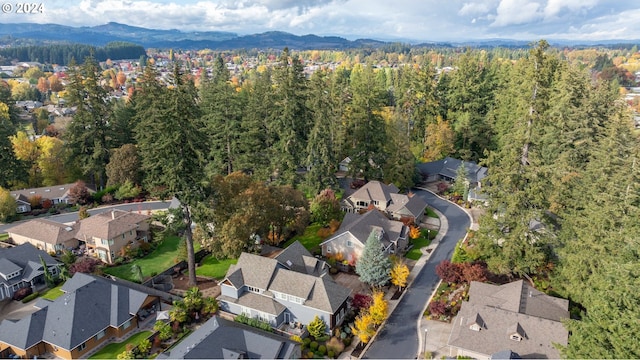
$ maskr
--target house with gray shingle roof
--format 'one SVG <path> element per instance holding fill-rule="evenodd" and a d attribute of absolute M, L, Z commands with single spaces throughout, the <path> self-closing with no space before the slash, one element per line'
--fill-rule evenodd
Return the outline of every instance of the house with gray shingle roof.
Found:
<path fill-rule="evenodd" d="M 325 272 L 326 264 L 310 262 L 311 254 L 302 252 L 297 246 L 288 254 L 286 250 L 274 259 L 242 252 L 237 264 L 230 267 L 225 278 L 221 283 L 221 294 L 218 298 L 221 310 L 234 314 L 244 314 L 252 318 L 256 317 L 269 323 L 275 328 L 287 323 L 308 324 L 316 315 L 322 318 L 328 326 L 327 332 L 341 323 L 348 309 L 348 299 L 352 291 L 336 283 Z"/>
<path fill-rule="evenodd" d="M 69 190 L 75 183 L 71 183 L 69 184 L 65 184 L 45 187 L 24 189 L 11 191 L 10 194 L 13 196 L 17 203 L 17 213 L 23 213 L 31 211 L 31 207 L 29 199 L 37 196 L 43 201 L 47 199 L 51 200 L 52 204 L 65 203 L 70 203 L 69 194 Z M 94 191 L 90 189 L 90 193 Z"/>
<path fill-rule="evenodd" d="M 350 213 L 363 211 L 373 207 L 385 213 L 390 217 L 397 220 L 404 218 L 411 218 L 416 222 L 420 221 L 427 206 L 426 202 L 418 196 L 404 194 L 400 194 L 398 188 L 393 184 L 388 185 L 378 181 L 370 181 L 363 186 L 351 195 L 344 199 L 341 203 L 341 209 L 346 212 Z"/>
<path fill-rule="evenodd" d="M 347 213 L 344 218 L 338 230 L 330 237 L 320 244 L 323 256 L 337 258 L 348 261 L 350 263 L 355 263 L 362 254 L 367 240 L 370 234 L 374 231 L 378 235 L 384 247 L 384 251 L 389 254 L 394 253 L 399 253 L 405 250 L 408 244 L 408 227 L 401 222 L 388 219 L 383 213 L 374 209 L 363 214 L 353 213 Z"/>
<path fill-rule="evenodd" d="M 159 297 L 147 292 L 131 288 L 120 282 L 116 283 L 108 279 L 81 273 L 76 273 L 73 278 L 69 279 L 62 288 L 64 294 L 53 301 L 40 301 L 36 304 L 41 308 L 37 311 L 17 321 L 4 320 L 0 324 L 0 354 L 13 354 L 28 358 L 40 357 L 48 353 L 56 357 L 67 359 L 77 359 L 114 337 L 122 337 L 138 327 L 138 314 L 141 310 L 155 306 L 159 307 Z"/>
<path fill-rule="evenodd" d="M 481 193 L 481 189 L 482 183 L 488 174 L 488 169 L 471 161 L 465 161 L 449 157 L 440 160 L 418 164 L 417 167 L 425 182 L 443 181 L 452 182 L 456 181 L 458 169 L 463 166 L 465 170 L 467 180 L 469 183 L 469 195 L 468 200 L 473 200 L 486 201 L 487 197 Z"/>
<path fill-rule="evenodd" d="M 52 274 L 57 275 L 62 264 L 51 257 L 47 252 L 36 249 L 33 245 L 27 243 L 10 248 L 0 248 L 0 300 L 12 297 L 15 291 L 21 288 L 28 287 L 35 287 L 45 284 L 44 275 L 44 270 L 40 258 L 42 258 Z"/>
<path fill-rule="evenodd" d="M 29 243 L 39 249 L 49 252 L 58 252 L 67 249 L 71 249 L 78 246 L 78 241 L 76 238 L 78 227 L 73 225 L 67 225 L 46 219 L 34 219 L 29 221 L 21 223 L 8 229 L 7 232 L 15 244 L 20 244 Z"/>
<path fill-rule="evenodd" d="M 476 282 L 471 283 L 469 291 L 469 301 L 465 301 L 452 324 L 453 325 L 448 342 L 452 355 L 465 356 L 480 359 L 490 359 L 496 354 L 516 354 L 523 358 L 560 358 L 560 354 L 554 344 L 567 345 L 568 332 L 561 321 L 569 318 L 568 300 L 552 297 L 537 290 L 527 282 L 521 280 L 503 285 L 495 285 Z"/>
<path fill-rule="evenodd" d="M 265 332 L 249 326 L 214 316 L 169 351 L 159 355 L 157 359 L 299 359 L 301 355 L 301 348 L 299 343 L 277 334 Z"/>

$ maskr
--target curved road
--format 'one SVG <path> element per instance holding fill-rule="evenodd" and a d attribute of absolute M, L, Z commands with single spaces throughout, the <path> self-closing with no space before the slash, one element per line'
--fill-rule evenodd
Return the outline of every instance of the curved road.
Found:
<path fill-rule="evenodd" d="M 431 193 L 423 190 L 414 190 L 414 193 L 422 197 L 431 206 L 437 209 L 448 219 L 448 230 L 421 271 L 417 276 L 387 321 L 385 325 L 362 358 L 375 359 L 414 359 L 418 353 L 418 320 L 421 316 L 426 303 L 438 284 L 439 279 L 435 272 L 435 266 L 445 259 L 450 259 L 457 242 L 465 236 L 466 231 L 470 226 L 469 216 L 459 207 L 439 198 Z"/>
<path fill-rule="evenodd" d="M 93 215 L 115 209 L 126 211 L 138 211 L 161 210 L 169 209 L 170 201 L 148 201 L 146 202 L 120 204 L 116 205 L 104 206 L 87 210 L 89 214 Z M 78 220 L 78 212 L 71 212 L 45 217 L 40 216 L 35 219 L 46 219 L 62 223 L 69 223 Z M 6 232 L 10 228 L 17 225 L 23 221 L 0 225 L 0 233 Z"/>

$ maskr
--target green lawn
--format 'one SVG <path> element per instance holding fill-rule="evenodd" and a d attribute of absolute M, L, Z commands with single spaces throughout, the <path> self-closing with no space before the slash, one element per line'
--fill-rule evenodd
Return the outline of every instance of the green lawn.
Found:
<path fill-rule="evenodd" d="M 212 277 L 216 279 L 221 279 L 225 277 L 226 273 L 229 268 L 231 264 L 236 264 L 238 260 L 236 259 L 230 259 L 216 260 L 213 256 L 209 255 L 202 261 L 202 265 L 196 269 L 196 274 L 202 276 Z"/>
<path fill-rule="evenodd" d="M 152 273 L 158 274 L 165 270 L 175 263 L 177 250 L 180 240 L 179 236 L 167 236 L 157 248 L 151 253 L 143 258 L 137 259 L 125 265 L 104 268 L 105 273 L 127 280 L 133 281 L 133 277 L 131 271 L 131 267 L 135 264 L 139 265 L 145 278 L 151 276 Z M 194 245 L 196 253 L 199 249 L 199 244 L 195 243 Z"/>
<path fill-rule="evenodd" d="M 324 239 L 320 237 L 317 233 L 320 228 L 322 228 L 322 224 L 312 224 L 306 228 L 304 234 L 300 235 L 297 235 L 285 243 L 283 246 L 285 248 L 297 240 L 308 250 L 313 253 L 313 249 L 319 246 L 319 245 Z"/>
<path fill-rule="evenodd" d="M 425 211 L 426 216 L 428 217 L 435 218 L 439 218 L 437 214 L 429 207 L 427 207 Z"/>
<path fill-rule="evenodd" d="M 144 339 L 152 335 L 153 332 L 149 331 L 144 331 L 139 333 L 135 334 L 126 340 L 120 343 L 112 343 L 107 345 L 102 349 L 90 357 L 89 359 L 116 359 L 117 355 L 125 351 L 127 344 L 132 344 L 136 346 Z"/>
<path fill-rule="evenodd" d="M 42 292 L 41 297 L 50 300 L 54 300 L 60 296 L 63 295 L 63 291 L 61 290 L 62 284 L 59 285 L 53 288 L 46 290 L 43 294 Z"/>
<path fill-rule="evenodd" d="M 423 234 L 422 236 L 415 240 L 412 240 L 413 246 L 411 250 L 404 256 L 407 258 L 413 260 L 418 260 L 422 255 L 421 248 L 428 246 L 430 244 L 431 240 L 427 238 L 426 230 L 422 230 Z M 432 240 L 436 236 L 438 232 L 435 230 L 430 230 L 429 236 Z"/>
<path fill-rule="evenodd" d="M 5 241 L 7 240 L 9 236 L 8 233 L 1 233 L 0 236 L 0 241 Z"/>

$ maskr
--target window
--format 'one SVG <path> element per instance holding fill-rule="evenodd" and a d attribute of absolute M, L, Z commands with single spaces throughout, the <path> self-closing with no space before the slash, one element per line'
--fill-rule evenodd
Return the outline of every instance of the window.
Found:
<path fill-rule="evenodd" d="M 132 235 L 133 235 L 133 231 L 131 230 L 129 234 Z"/>
<path fill-rule="evenodd" d="M 86 342 L 81 344 L 80 343 L 79 348 L 78 346 L 79 351 L 83 351 L 86 347 Z"/>
<path fill-rule="evenodd" d="M 95 336 L 96 340 L 98 340 L 104 337 L 106 333 L 106 332 L 107 331 L 103 330 L 101 331 Z"/>
<path fill-rule="evenodd" d="M 332 252 L 332 248 L 329 246 L 327 246 L 326 251 L 327 253 L 331 253 Z"/>
<path fill-rule="evenodd" d="M 108 240 L 104 239 L 101 239 L 101 244 L 104 246 L 108 246 L 109 243 Z"/>
<path fill-rule="evenodd" d="M 131 320 L 127 320 L 122 326 L 122 329 L 126 329 L 131 326 Z"/>
<path fill-rule="evenodd" d="M 347 244 L 346 242 L 347 247 L 353 247 L 353 243 L 349 240 L 347 240 Z"/>
<path fill-rule="evenodd" d="M 251 286 L 247 286 L 247 290 L 254 293 L 259 293 L 261 292 L 259 288 L 256 288 Z"/>
<path fill-rule="evenodd" d="M 122 235 L 122 239 L 125 239 L 125 235 L 124 232 Z"/>
<path fill-rule="evenodd" d="M 379 201 L 375 200 L 373 200 L 373 204 L 376 206 L 380 205 L 379 204 Z"/>

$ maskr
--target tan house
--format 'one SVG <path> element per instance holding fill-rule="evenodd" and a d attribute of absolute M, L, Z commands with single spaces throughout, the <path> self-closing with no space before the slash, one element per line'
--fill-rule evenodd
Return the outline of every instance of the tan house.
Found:
<path fill-rule="evenodd" d="M 71 249 L 78 246 L 78 241 L 76 238 L 77 226 L 71 226 L 45 219 L 36 219 L 19 224 L 7 230 L 10 238 L 12 238 L 14 243 L 18 245 L 22 244 L 29 243 L 38 249 L 48 252 L 59 252 L 66 249 Z"/>
<path fill-rule="evenodd" d="M 405 218 L 411 218 L 415 223 L 419 222 L 422 217 L 427 206 L 426 202 L 420 196 L 400 194 L 399 189 L 393 184 L 387 185 L 378 181 L 370 181 L 355 192 L 342 201 L 341 207 L 344 212 L 358 212 L 368 209 L 372 207 L 384 212 L 391 218 L 398 220 Z"/>
<path fill-rule="evenodd" d="M 40 197 L 41 201 L 47 199 L 51 200 L 52 204 L 65 203 L 70 203 L 69 196 L 69 190 L 75 183 L 70 184 L 56 185 L 54 186 L 17 190 L 9 192 L 16 201 L 17 205 L 17 213 L 23 213 L 31 211 L 31 207 L 29 199 L 37 196 Z"/>
<path fill-rule="evenodd" d="M 154 294 L 154 289 L 147 290 L 142 287 L 129 287 L 120 282 L 115 282 L 108 279 L 81 273 L 77 273 L 61 287 L 64 294 L 53 301 L 41 299 L 35 305 L 39 310 L 17 321 L 5 320 L 0 323 L 0 359 L 18 356 L 22 358 L 34 358 L 38 357 L 71 359 L 86 358 L 88 353 L 110 341 L 114 337 L 118 338 L 129 335 L 139 328 L 138 322 L 142 315 L 160 308 L 160 297 Z"/>
<path fill-rule="evenodd" d="M 356 262 L 363 252 L 367 239 L 374 230 L 379 237 L 384 247 L 384 251 L 389 254 L 402 252 L 406 249 L 407 245 L 408 228 L 401 222 L 388 219 L 382 212 L 374 209 L 363 214 L 351 213 L 346 214 L 340 227 L 335 234 L 320 244 L 322 251 L 322 255 L 326 257 L 337 257 L 346 261 L 352 264 Z"/>
<path fill-rule="evenodd" d="M 470 283 L 469 300 L 463 303 L 457 316 L 452 322 L 453 327 L 448 342 L 451 357 L 463 356 L 480 359 L 502 358 L 503 354 L 510 354 L 511 358 L 560 359 L 560 354 L 554 344 L 567 346 L 568 332 L 562 323 L 562 319 L 569 319 L 568 300 L 552 297 L 537 290 L 527 282 L 520 280 L 504 285 L 495 285 L 476 282 Z"/>
<path fill-rule="evenodd" d="M 150 216 L 140 214 L 136 213 L 117 210 L 111 210 L 111 211 L 94 215 L 88 218 L 81 220 L 77 231 L 76 238 L 86 244 L 87 248 L 94 252 L 98 258 L 107 263 L 113 263 L 116 257 L 120 256 L 120 252 L 124 247 L 129 246 L 137 247 L 140 241 L 148 242 Z"/>

